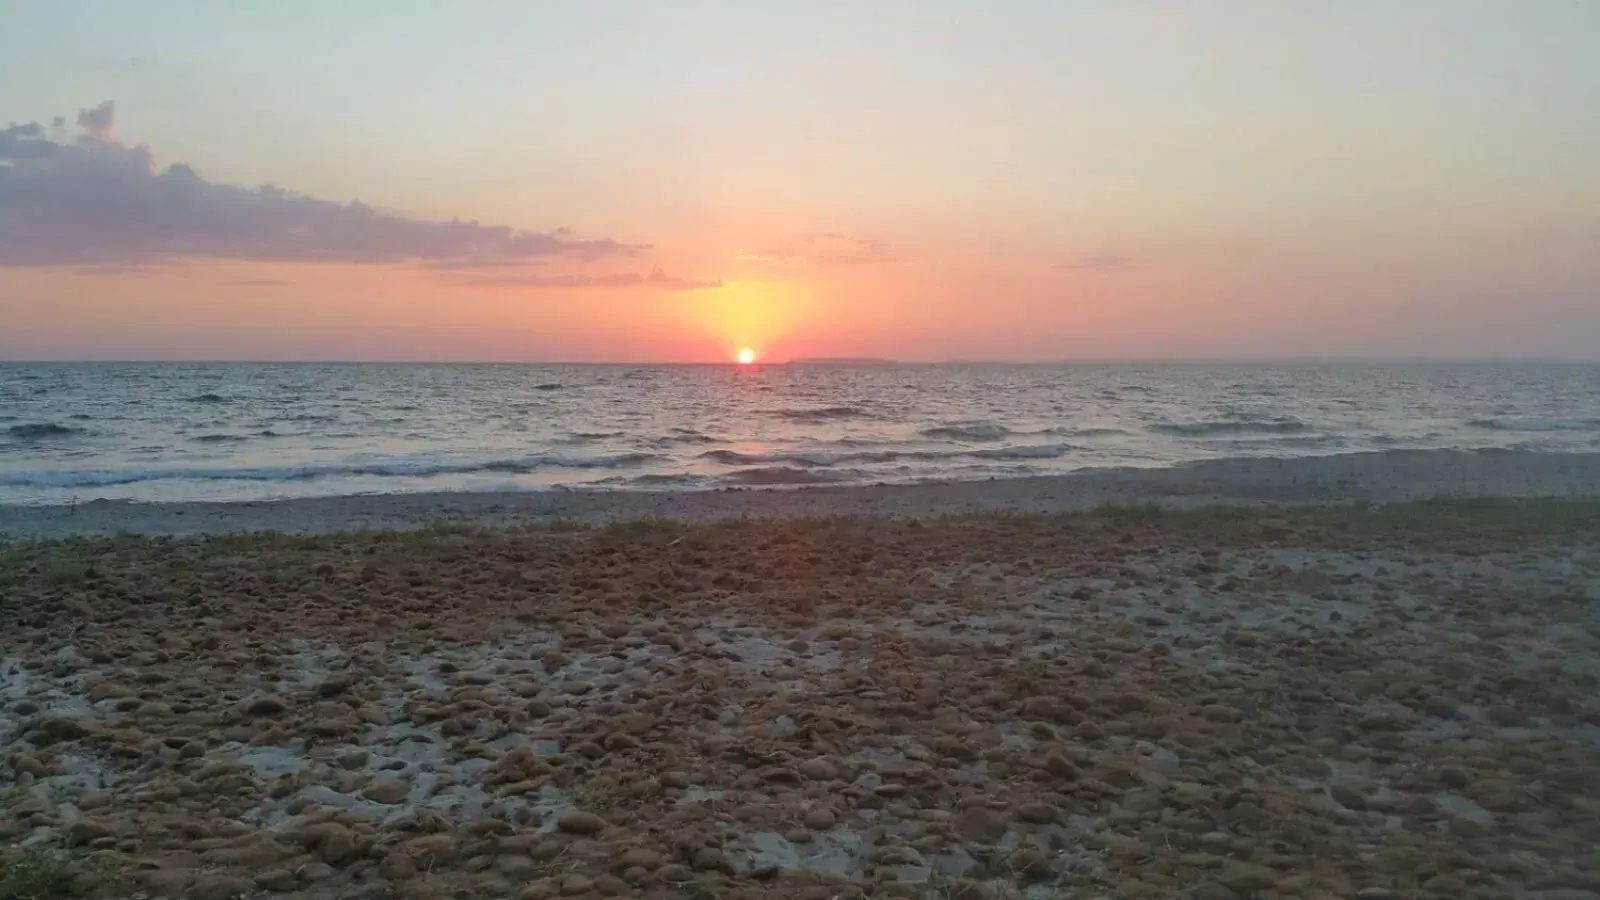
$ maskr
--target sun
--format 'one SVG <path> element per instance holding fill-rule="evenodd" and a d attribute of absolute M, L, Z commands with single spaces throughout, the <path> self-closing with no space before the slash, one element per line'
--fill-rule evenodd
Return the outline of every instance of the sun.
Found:
<path fill-rule="evenodd" d="M 747 347 L 736 350 L 735 358 L 738 364 L 743 365 L 750 365 L 756 362 L 757 356 L 754 350 Z"/>

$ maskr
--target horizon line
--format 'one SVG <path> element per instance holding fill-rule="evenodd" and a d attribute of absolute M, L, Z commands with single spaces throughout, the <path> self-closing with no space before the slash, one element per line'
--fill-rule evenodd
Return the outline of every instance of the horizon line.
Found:
<path fill-rule="evenodd" d="M 929 359 L 878 357 L 802 357 L 745 364 L 748 368 L 802 366 L 868 367 L 877 366 L 1037 366 L 1223 364 L 1254 365 L 1389 364 L 1473 365 L 1517 363 L 1600 365 L 1600 357 L 1482 356 L 1431 356 L 1375 355 L 1369 356 L 1251 356 L 1096 357 L 1017 360 L 974 358 Z M 429 360 L 407 359 L 262 359 L 65 357 L 61 358 L 0 358 L 0 365 L 338 365 L 472 366 L 601 366 L 742 367 L 735 360 L 583 360 L 449 359 Z"/>

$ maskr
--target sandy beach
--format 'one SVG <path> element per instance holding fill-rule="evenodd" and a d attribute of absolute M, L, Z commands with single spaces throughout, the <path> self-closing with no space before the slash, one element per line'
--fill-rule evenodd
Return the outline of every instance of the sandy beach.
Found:
<path fill-rule="evenodd" d="M 67 506 L 0 506 L 0 536 L 44 538 L 83 534 L 194 534 L 266 530 L 293 533 L 416 529 L 444 523 L 508 526 L 564 521 L 591 524 L 660 517 L 700 522 L 750 517 L 869 515 L 922 516 L 1010 511 L 1071 512 L 1107 505 L 1155 504 L 1173 507 L 1209 505 L 1274 506 L 1362 501 L 1380 503 L 1448 497 L 1600 497 L 1600 455 L 1497 451 L 1396 451 L 1291 459 L 1224 459 L 1169 468 L 1088 470 L 1071 475 L 928 484 L 677 492 L 632 492 L 574 489 L 528 492 L 382 494 L 242 503 L 154 503 L 94 501 Z"/>
<path fill-rule="evenodd" d="M 227 507 L 90 504 L 74 509 L 5 509 L 4 531 L 53 538 L 0 543 L 0 841 L 0 897 L 650 898 L 1325 898 L 1597 897 L 1600 881 L 1600 500 L 1513 498 L 1594 494 L 1594 459 L 1505 454 L 1382 455 L 963 485 L 691 495 L 563 495 L 371 497 Z M 784 517 L 819 512 L 896 514 L 832 519 Z M 150 535 L 70 536 L 125 529 Z"/>

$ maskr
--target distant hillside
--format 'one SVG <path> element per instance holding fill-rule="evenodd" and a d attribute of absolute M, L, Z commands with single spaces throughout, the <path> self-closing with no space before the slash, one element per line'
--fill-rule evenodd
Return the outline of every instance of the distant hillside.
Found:
<path fill-rule="evenodd" d="M 896 361 L 891 359 L 876 357 L 804 357 L 790 360 L 790 364 L 807 365 L 893 365 Z"/>

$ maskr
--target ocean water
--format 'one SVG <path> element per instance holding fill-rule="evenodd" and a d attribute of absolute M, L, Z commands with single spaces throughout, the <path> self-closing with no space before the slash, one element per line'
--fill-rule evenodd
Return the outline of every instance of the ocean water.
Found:
<path fill-rule="evenodd" d="M 1111 466 L 1165 466 L 1221 457 L 1301 456 L 1403 449 L 1525 449 L 1558 453 L 1600 450 L 1600 365 L 889 365 L 697 366 L 89 364 L 0 364 L 0 503 L 59 504 L 100 499 L 237 501 L 356 493 L 590 487 L 631 490 L 901 482 L 1023 476 Z"/>

